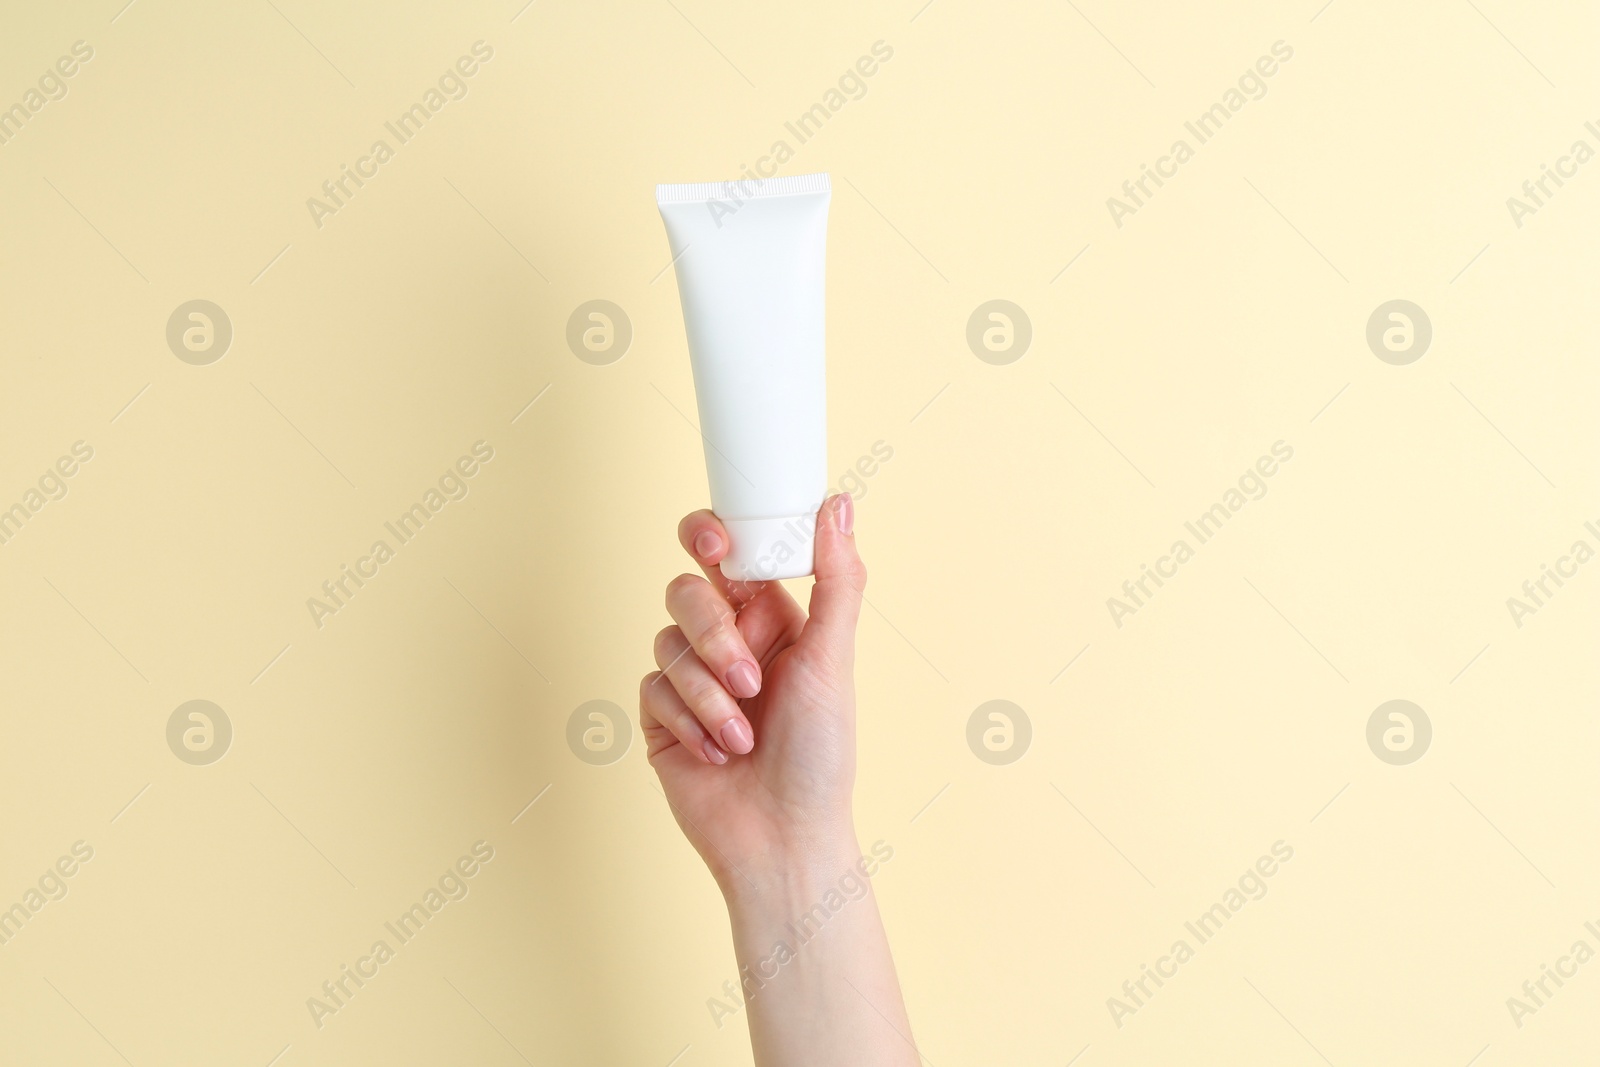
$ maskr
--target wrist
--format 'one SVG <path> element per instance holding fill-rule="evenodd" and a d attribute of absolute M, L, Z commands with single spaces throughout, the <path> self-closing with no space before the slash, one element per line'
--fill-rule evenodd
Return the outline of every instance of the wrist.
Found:
<path fill-rule="evenodd" d="M 730 915 L 736 926 L 769 927 L 790 922 L 822 905 L 834 911 L 842 901 L 856 901 L 870 894 L 870 883 L 884 859 L 893 851 L 880 841 L 874 850 L 862 850 L 852 827 L 837 835 L 774 851 L 719 880 Z"/>

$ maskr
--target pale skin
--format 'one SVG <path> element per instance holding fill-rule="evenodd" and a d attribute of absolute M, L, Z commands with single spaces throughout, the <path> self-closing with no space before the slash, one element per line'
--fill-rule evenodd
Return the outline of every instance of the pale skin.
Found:
<path fill-rule="evenodd" d="M 667 586 L 666 607 L 675 623 L 658 633 L 653 654 L 660 669 L 641 681 L 641 723 L 650 759 L 678 823 L 714 876 L 728 907 L 757 1067 L 910 1067 L 919 1063 L 886 936 L 869 878 L 863 877 L 852 807 L 855 758 L 854 638 L 866 573 L 855 546 L 853 501 L 845 493 L 828 499 L 817 514 L 814 583 L 807 611 L 777 582 L 731 582 L 716 567 L 730 546 L 726 530 L 710 511 L 693 512 L 679 524 L 678 539 L 703 573 L 681 575 Z M 841 885 L 845 878 L 854 895 L 802 942 L 791 927 Z M 778 962 L 775 945 L 789 944 L 793 955 Z"/>

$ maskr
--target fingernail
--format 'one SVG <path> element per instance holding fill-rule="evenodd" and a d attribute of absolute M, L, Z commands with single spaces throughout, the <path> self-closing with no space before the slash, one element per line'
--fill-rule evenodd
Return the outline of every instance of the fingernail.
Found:
<path fill-rule="evenodd" d="M 854 520 L 853 497 L 850 493 L 842 493 L 836 498 L 835 511 L 836 524 L 841 533 L 848 535 L 852 534 Z"/>
<path fill-rule="evenodd" d="M 759 673 L 755 665 L 747 661 L 741 660 L 733 665 L 728 672 L 728 680 L 735 695 L 742 698 L 756 697 L 760 690 Z"/>
<path fill-rule="evenodd" d="M 721 731 L 721 736 L 724 746 L 732 752 L 739 754 L 745 754 L 753 750 L 753 736 L 744 721 L 740 719 L 733 719 L 724 725 Z"/>
<path fill-rule="evenodd" d="M 694 542 L 694 547 L 698 556 L 702 558 L 708 558 L 721 547 L 720 537 L 712 531 L 706 530 L 698 534 Z"/>
<path fill-rule="evenodd" d="M 708 738 L 702 741 L 702 748 L 706 757 L 711 763 L 719 765 L 725 764 L 728 760 L 727 754 L 717 747 L 718 746 Z"/>

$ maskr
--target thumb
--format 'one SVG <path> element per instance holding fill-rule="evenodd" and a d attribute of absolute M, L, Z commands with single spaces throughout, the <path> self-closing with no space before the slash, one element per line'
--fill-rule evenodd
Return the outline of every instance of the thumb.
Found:
<path fill-rule="evenodd" d="M 855 545 L 853 497 L 848 493 L 841 493 L 827 499 L 817 513 L 814 550 L 814 582 L 806 632 L 815 631 L 815 637 L 846 661 L 853 650 L 854 636 L 867 574 Z"/>

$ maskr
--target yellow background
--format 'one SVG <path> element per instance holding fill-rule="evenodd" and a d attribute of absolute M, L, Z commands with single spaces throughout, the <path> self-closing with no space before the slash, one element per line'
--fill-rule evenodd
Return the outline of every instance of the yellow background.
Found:
<path fill-rule="evenodd" d="M 634 713 L 666 582 L 686 566 L 673 526 L 707 497 L 680 311 L 652 185 L 730 176 L 756 159 L 880 39 L 894 54 L 783 170 L 833 174 L 829 259 L 830 467 L 841 475 L 880 440 L 894 449 L 858 501 L 860 544 L 872 574 L 860 635 L 860 836 L 895 849 L 876 879 L 921 1050 L 930 1064 L 1571 1064 L 1599 1055 L 1600 962 L 1589 964 L 1519 1030 L 1505 1002 L 1600 919 L 1596 626 L 1600 564 L 1590 563 L 1518 629 L 1505 603 L 1600 518 L 1595 416 L 1600 162 L 1589 163 L 1519 229 L 1505 202 L 1600 119 L 1597 17 L 1585 4 L 1479 1 L 1186 4 L 725 4 L 697 1 L 317 5 L 299 0 L 8 5 L 0 47 L 0 106 L 15 102 L 80 39 L 95 55 L 0 153 L 0 506 L 11 506 L 79 439 L 95 456 L 0 552 L 2 907 L 81 839 L 95 854 L 0 952 L 0 1033 L 6 1062 L 97 1064 L 738 1064 L 749 1060 L 742 1012 L 716 1027 L 706 1004 L 735 973 L 720 899 L 658 796 L 638 738 L 618 763 L 581 763 L 564 740 L 572 709 L 601 698 Z M 469 487 L 319 630 L 305 605 L 479 439 L 496 450 Z M 496 858 L 320 1030 L 305 1005 L 479 839 Z M 1121 629 L 1105 605 L 1279 439 L 1295 457 Z M 1279 839 L 1295 857 L 1120 1030 L 1106 1005 Z M 1120 229 L 1105 203 L 1281 39 L 1294 57 Z M 480 39 L 494 58 L 321 229 L 305 206 Z M 1368 315 L 1390 299 L 1414 300 L 1433 322 L 1432 347 L 1407 367 L 1379 361 L 1364 340 Z M 1434 726 L 1422 760 L 1392 767 L 1367 748 L 1367 717 L 1387 699 L 1416 701 Z M 167 748 L 167 718 L 193 698 L 223 707 L 235 733 L 221 761 L 191 767 Z M 235 333 L 223 359 L 195 367 L 167 348 L 167 317 L 192 298 L 221 305 Z M 620 361 L 592 366 L 566 347 L 567 317 L 591 298 L 624 307 L 634 338 Z M 1022 706 L 1034 733 L 1022 760 L 991 767 L 967 748 L 967 718 L 991 698 Z M 997 297 L 1026 310 L 1032 347 L 1008 366 L 980 362 L 964 341 L 972 310 Z"/>

